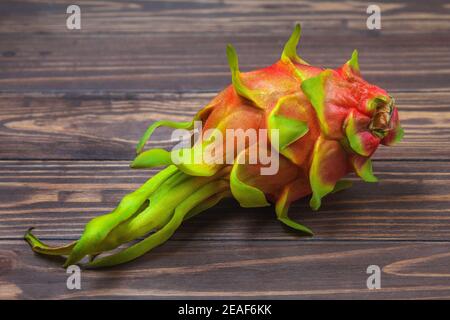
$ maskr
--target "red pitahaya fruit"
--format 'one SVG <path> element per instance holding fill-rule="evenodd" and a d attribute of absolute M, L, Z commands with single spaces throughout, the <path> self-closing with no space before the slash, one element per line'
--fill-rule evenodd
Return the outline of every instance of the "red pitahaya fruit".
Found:
<path fill-rule="evenodd" d="M 351 59 L 341 67 L 335 70 L 310 66 L 296 54 L 296 47 L 300 37 L 300 28 L 298 24 L 285 46 L 280 60 L 267 68 L 247 73 L 240 73 L 236 52 L 230 44 L 226 49 L 232 76 L 232 84 L 220 93 L 189 122 L 177 123 L 169 121 L 159 121 L 150 126 L 137 146 L 138 155 L 132 165 L 135 169 L 165 165 L 169 166 L 150 179 L 140 188 L 124 197 L 117 208 L 110 213 L 90 220 L 79 240 L 62 247 L 48 247 L 29 232 L 24 236 L 35 252 L 51 255 L 68 255 L 65 266 L 77 263 L 87 255 L 91 258 L 88 267 L 112 266 L 132 260 L 166 241 L 183 221 L 213 206 L 224 197 L 234 197 L 244 207 L 262 207 L 274 202 L 277 218 L 285 224 L 306 234 L 313 234 L 308 228 L 288 218 L 289 203 L 312 194 L 310 204 L 313 210 L 319 209 L 323 197 L 330 193 L 349 187 L 351 183 L 341 178 L 353 171 L 365 181 L 375 182 L 370 158 L 380 144 L 391 145 L 402 138 L 403 133 L 393 98 L 384 90 L 365 81 L 360 75 L 357 50 L 353 52 Z M 145 143 L 156 128 L 163 125 L 174 128 L 192 130 L 196 121 L 202 122 L 203 134 L 192 146 L 170 152 L 158 148 L 142 152 Z M 278 170 L 270 176 L 263 175 L 261 170 L 268 166 L 259 160 L 247 162 L 252 146 L 278 156 Z M 229 137 L 225 134 L 231 129 L 244 133 L 253 128 L 258 136 L 257 144 L 239 140 L 239 136 Z M 96 259 L 97 255 L 150 233 L 147 238 L 119 252 Z M 212 145 L 216 156 L 211 160 L 192 161 L 196 154 L 202 156 Z M 222 133 L 225 139 L 217 141 L 216 132 Z M 270 139 L 264 146 L 260 138 Z M 277 132 L 278 136 L 267 133 Z"/>

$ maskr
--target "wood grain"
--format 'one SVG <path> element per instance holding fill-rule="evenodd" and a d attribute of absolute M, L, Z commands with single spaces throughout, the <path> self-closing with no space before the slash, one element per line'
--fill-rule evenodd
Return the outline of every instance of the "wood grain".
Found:
<path fill-rule="evenodd" d="M 300 238 L 298 234 L 286 228 L 276 220 L 273 208 L 255 209 L 242 209 L 232 201 L 225 201 L 213 209 L 187 222 L 175 234 L 174 239 L 221 240 L 254 240 L 289 239 L 304 242 L 339 239 L 352 240 L 356 239 L 427 240 L 450 240 L 450 179 L 448 162 L 393 162 L 379 161 L 374 164 L 375 171 L 381 182 L 374 184 L 364 183 L 355 178 L 355 186 L 351 189 L 327 197 L 320 211 L 315 213 L 308 207 L 308 199 L 301 200 L 291 208 L 291 217 L 300 221 L 314 230 L 316 234 L 314 238 Z M 129 170 L 127 162 L 70 161 L 66 162 L 50 161 L 3 161 L 0 170 L 0 239 L 21 239 L 25 230 L 32 226 L 36 227 L 36 233 L 46 239 L 77 239 L 89 219 L 112 210 L 122 196 L 136 188 L 156 171 Z"/>
<path fill-rule="evenodd" d="M 84 270 L 81 274 L 81 290 L 69 291 L 66 287 L 67 273 L 60 266 L 62 260 L 45 258 L 28 251 L 25 243 L 16 241 L 1 241 L 0 246 L 0 284 L 9 290 L 0 290 L 5 298 L 85 299 L 100 298 L 131 299 L 180 298 L 194 299 L 245 298 L 265 299 L 269 298 L 300 299 L 399 299 L 445 298 L 450 297 L 449 267 L 450 259 L 448 242 L 425 243 L 383 242 L 318 242 L 305 244 L 297 241 L 215 241 L 173 240 L 141 258 L 124 266 L 101 270 Z M 377 265 L 382 269 L 380 290 L 369 290 L 366 286 L 367 277 L 366 270 L 369 265 Z"/>
<path fill-rule="evenodd" d="M 261 68 L 273 63 L 280 57 L 282 45 L 288 37 L 295 22 L 303 23 L 303 35 L 300 46 L 301 55 L 313 65 L 336 67 L 348 60 L 353 49 L 357 48 L 360 52 L 362 70 L 367 80 L 389 90 L 435 89 L 444 88 L 450 79 L 449 59 L 450 55 L 450 6 L 444 1 L 434 1 L 432 6 L 417 0 L 381 3 L 383 22 L 381 30 L 369 31 L 366 26 L 366 1 L 355 1 L 336 4 L 329 1 L 244 1 L 238 0 L 213 2 L 204 0 L 188 1 L 79 1 L 82 12 L 82 30 L 67 31 L 65 11 L 68 1 L 47 1 L 25 0 L 19 2 L 2 0 L 0 14 L 0 89 L 17 91 L 44 90 L 74 91 L 87 90 L 113 90 L 120 91 L 139 90 L 180 92 L 204 90 L 218 91 L 231 81 L 225 54 L 226 43 L 235 44 L 240 56 L 242 71 Z"/>
<path fill-rule="evenodd" d="M 135 145 L 149 124 L 157 120 L 166 119 L 178 121 L 187 121 L 213 97 L 216 93 L 154 94 L 147 93 L 71 94 L 14 94 L 0 94 L 0 136 L 0 159 L 39 159 L 132 160 L 135 155 Z M 391 148 L 381 146 L 375 155 L 375 159 L 428 159 L 437 160 L 450 159 L 450 107 L 448 103 L 450 96 L 450 92 L 424 92 L 392 92 L 400 109 L 400 117 L 406 133 L 402 143 Z M 170 141 L 170 130 L 163 128 L 156 130 L 148 146 L 167 148 L 173 145 Z"/>

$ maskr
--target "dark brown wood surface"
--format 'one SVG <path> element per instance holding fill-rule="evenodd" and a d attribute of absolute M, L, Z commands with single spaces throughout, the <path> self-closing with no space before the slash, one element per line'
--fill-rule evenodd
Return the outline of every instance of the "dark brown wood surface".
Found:
<path fill-rule="evenodd" d="M 53 299 L 88 298 L 301 298 L 405 298 L 409 299 L 450 298 L 450 5 L 445 1 L 387 1 L 378 3 L 382 10 L 382 30 L 372 31 L 366 29 L 366 2 L 287 1 L 78 1 L 82 11 L 82 31 L 68 31 L 65 26 L 67 1 L 0 1 L 0 298 Z M 296 22 L 302 22 L 303 30 L 299 54 L 312 64 L 335 67 L 346 61 L 355 47 L 359 50 L 361 69 L 366 79 L 388 90 L 396 99 L 406 133 L 404 141 L 396 147 L 380 149 L 375 156 L 374 169 L 381 182 L 369 185 L 356 180 L 354 188 L 327 197 L 320 212 L 311 212 L 305 198 L 292 207 L 292 216 L 312 228 L 316 235 L 312 238 L 302 238 L 276 221 L 273 209 L 242 209 L 231 199 L 185 223 L 170 241 L 134 262 L 116 268 L 82 272 L 82 290 L 69 291 L 66 287 L 67 276 L 59 259 L 49 259 L 33 254 L 21 238 L 29 226 L 36 226 L 36 234 L 54 245 L 76 239 L 89 219 L 112 209 L 121 197 L 157 171 L 132 171 L 128 165 L 134 154 L 134 146 L 145 128 L 157 119 L 187 120 L 231 81 L 224 51 L 227 42 L 235 44 L 243 71 L 263 67 L 277 60 L 284 42 Z M 367 290 L 368 265 L 380 265 L 382 290 Z M 169 130 L 161 129 L 156 132 L 151 147 L 170 147 Z"/>

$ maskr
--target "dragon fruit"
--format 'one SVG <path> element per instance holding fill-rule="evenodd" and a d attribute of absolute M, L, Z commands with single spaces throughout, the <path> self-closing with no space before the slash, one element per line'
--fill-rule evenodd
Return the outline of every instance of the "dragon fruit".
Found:
<path fill-rule="evenodd" d="M 135 191 L 125 196 L 115 210 L 108 214 L 94 218 L 87 225 L 80 239 L 62 247 L 48 247 L 28 231 L 25 238 L 35 252 L 50 255 L 68 255 L 65 266 L 78 263 L 88 255 L 87 267 L 104 267 L 123 263 L 134 259 L 168 240 L 183 221 L 215 205 L 223 198 L 233 197 L 244 207 L 260 207 L 275 204 L 276 217 L 285 224 L 307 235 L 312 235 L 311 230 L 288 217 L 288 208 L 293 201 L 311 195 L 310 205 L 313 210 L 319 209 L 323 196 L 350 187 L 350 181 L 342 179 L 351 171 L 369 183 L 377 181 L 372 171 L 371 157 L 380 144 L 391 145 L 400 140 L 403 134 L 394 100 L 386 91 L 365 81 L 360 74 L 357 50 L 353 52 L 350 60 L 335 70 L 311 66 L 297 55 L 296 49 L 300 36 L 300 24 L 296 26 L 285 46 L 280 60 L 269 67 L 246 73 L 240 73 L 235 49 L 228 44 L 227 54 L 232 76 L 232 83 L 196 114 L 191 122 L 158 121 L 148 128 L 137 146 L 137 156 L 132 164 L 132 168 L 148 168 L 158 166 L 168 166 Z M 203 125 L 202 134 L 189 147 L 168 151 L 162 149 L 142 150 L 155 129 L 161 126 L 194 131 L 195 123 Z M 213 143 L 213 132 L 226 133 L 229 129 L 245 131 L 255 129 L 259 138 L 265 138 L 268 143 L 239 141 L 236 137 Z M 260 161 L 244 161 L 250 157 L 251 148 L 266 149 L 267 154 L 278 156 L 278 170 L 269 177 L 261 173 L 268 164 Z M 213 144 L 218 156 L 212 161 L 191 161 L 196 154 L 201 156 Z M 122 250 L 101 257 L 97 256 L 141 237 L 146 238 Z M 269 132 L 278 132 L 273 137 Z"/>

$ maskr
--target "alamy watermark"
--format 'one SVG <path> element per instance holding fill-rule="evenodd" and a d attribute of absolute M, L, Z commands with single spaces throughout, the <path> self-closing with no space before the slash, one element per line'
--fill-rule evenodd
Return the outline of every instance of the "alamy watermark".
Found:
<path fill-rule="evenodd" d="M 172 141 L 179 141 L 172 150 L 171 155 L 171 159 L 174 164 L 205 164 L 209 165 L 220 164 L 256 164 L 261 165 L 260 171 L 261 175 L 275 175 L 279 169 L 279 129 L 257 129 L 251 128 L 245 129 L 226 129 L 224 133 L 220 130 L 216 129 L 208 129 L 203 132 L 202 121 L 195 121 L 193 132 L 189 130 L 181 129 L 174 130 L 171 137 Z M 191 148 L 192 137 L 196 143 Z"/>
<path fill-rule="evenodd" d="M 66 19 L 66 26 L 68 30 L 80 30 L 81 28 L 81 8 L 77 5 L 71 5 L 67 7 L 66 12 L 66 13 L 71 15 Z"/>
<path fill-rule="evenodd" d="M 367 18 L 366 23 L 366 25 L 369 30 L 377 30 L 381 29 L 381 10 L 379 6 L 374 4 L 367 6 L 367 8 L 366 13 L 371 15 Z"/>
<path fill-rule="evenodd" d="M 75 265 L 71 265 L 67 267 L 66 272 L 66 273 L 71 275 L 66 279 L 66 285 L 67 289 L 72 290 L 80 290 L 81 288 L 81 270 L 79 266 Z"/>
<path fill-rule="evenodd" d="M 381 270 L 379 266 L 377 265 L 369 265 L 366 270 L 366 273 L 371 275 L 367 278 L 366 284 L 368 289 L 372 290 L 375 289 L 381 289 Z"/>

